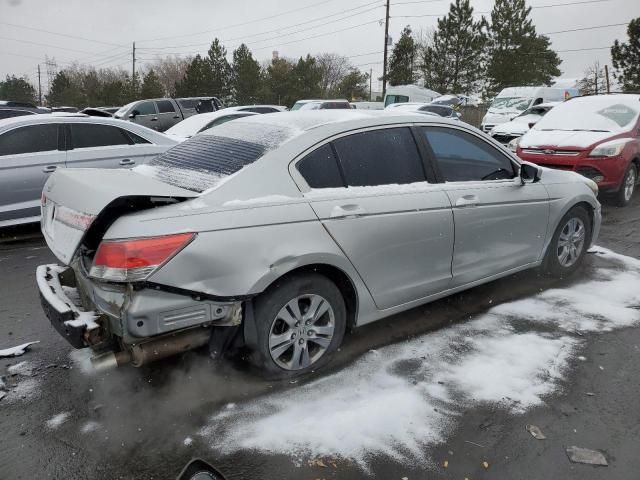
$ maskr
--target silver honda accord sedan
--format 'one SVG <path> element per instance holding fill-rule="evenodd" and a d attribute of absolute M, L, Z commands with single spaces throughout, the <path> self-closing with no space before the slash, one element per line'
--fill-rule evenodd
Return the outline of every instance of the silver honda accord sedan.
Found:
<path fill-rule="evenodd" d="M 384 112 L 314 111 L 282 113 L 238 119 L 196 136 L 133 170 L 57 170 L 46 183 L 42 198 L 42 232 L 60 264 L 39 266 L 36 273 L 43 307 L 52 325 L 76 348 L 92 347 L 96 364 L 104 367 L 129 363 L 137 365 L 208 344 L 213 356 L 239 345 L 251 350 L 254 363 L 270 377 L 291 377 L 323 366 L 340 345 L 346 328 L 359 326 L 533 266 L 559 277 L 576 271 L 599 231 L 601 216 L 595 183 L 573 172 L 547 169 L 519 161 L 508 150 L 479 131 L 461 122 L 415 114 L 391 114 Z"/>

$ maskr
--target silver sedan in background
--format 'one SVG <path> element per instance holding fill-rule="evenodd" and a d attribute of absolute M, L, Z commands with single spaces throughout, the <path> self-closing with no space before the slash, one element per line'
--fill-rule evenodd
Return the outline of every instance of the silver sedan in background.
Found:
<path fill-rule="evenodd" d="M 50 175 L 58 169 L 73 167 L 128 168 L 141 164 L 178 143 L 166 136 L 132 123 L 109 118 L 93 117 L 82 114 L 55 113 L 23 116 L 0 120 L 0 227 L 40 221 L 40 201 L 43 186 Z"/>
<path fill-rule="evenodd" d="M 460 122 L 418 114 L 394 115 L 345 111 L 320 111 L 258 115 L 229 122 L 185 141 L 145 165 L 126 171 L 60 170 L 47 182 L 43 194 L 43 230 L 47 243 L 61 264 L 39 266 L 36 275 L 45 310 L 54 327 L 74 346 L 104 352 L 95 360 L 102 364 L 132 363 L 136 366 L 208 343 L 214 355 L 230 344 L 243 344 L 252 351 L 255 364 L 271 377 L 290 377 L 322 367 L 340 345 L 347 327 L 360 326 L 425 303 L 525 269 L 541 267 L 552 275 L 568 275 L 577 269 L 599 230 L 601 216 L 595 183 L 573 172 L 546 169 L 517 160 L 508 150 L 478 130 Z"/>

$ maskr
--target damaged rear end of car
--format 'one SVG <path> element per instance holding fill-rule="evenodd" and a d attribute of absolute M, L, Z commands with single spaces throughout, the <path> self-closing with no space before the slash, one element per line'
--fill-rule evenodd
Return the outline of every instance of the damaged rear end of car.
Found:
<path fill-rule="evenodd" d="M 43 308 L 53 327 L 75 348 L 92 348 L 97 355 L 93 358 L 95 366 L 108 367 L 129 363 L 138 366 L 178 353 L 205 345 L 211 337 L 210 327 L 214 325 L 236 325 L 240 323 L 240 303 L 231 301 L 214 301 L 196 292 L 185 291 L 150 282 L 148 278 L 195 239 L 197 232 L 169 231 L 148 235 L 144 232 L 129 238 L 105 238 L 105 234 L 116 220 L 136 212 L 161 209 L 197 197 L 197 192 L 167 184 L 132 171 L 78 170 L 62 170 L 51 177 L 43 192 L 41 229 L 49 247 L 61 263 L 37 267 L 36 276 Z"/>

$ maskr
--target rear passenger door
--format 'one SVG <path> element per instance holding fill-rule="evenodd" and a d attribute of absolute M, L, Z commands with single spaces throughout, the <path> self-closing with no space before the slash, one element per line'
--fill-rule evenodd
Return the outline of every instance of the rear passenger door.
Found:
<path fill-rule="evenodd" d="M 40 215 L 40 201 L 43 187 L 52 172 L 65 165 L 65 152 L 60 149 L 58 124 L 44 123 L 45 124 L 21 126 L 5 132 L 0 135 L 0 226 L 6 225 L 20 219 L 30 218 L 36 221 Z"/>
<path fill-rule="evenodd" d="M 522 184 L 518 176 L 517 166 L 507 155 L 478 135 L 453 127 L 422 127 L 421 131 L 435 160 L 434 165 L 452 204 L 455 224 L 455 240 L 452 266 L 454 285 L 462 285 L 538 261 L 541 255 L 546 236 L 549 213 L 549 201 L 546 189 L 539 183 Z"/>
<path fill-rule="evenodd" d="M 169 100 L 156 100 L 156 106 L 158 113 L 158 120 L 159 126 L 158 130 L 163 132 L 182 120 L 181 114 L 177 111 L 174 103 Z"/>
<path fill-rule="evenodd" d="M 296 164 L 297 171 L 311 189 L 305 194 L 322 223 L 361 275 L 379 309 L 386 309 L 445 290 L 450 284 L 453 241 L 453 220 L 449 201 L 441 186 L 427 181 L 427 172 L 410 127 L 395 127 L 370 130 L 340 137 L 317 148 Z"/>
<path fill-rule="evenodd" d="M 145 153 L 136 149 L 130 135 L 122 129 L 112 125 L 88 123 L 73 123 L 68 125 L 67 160 L 67 167 L 112 168 L 131 168 L 137 163 L 143 163 Z"/>

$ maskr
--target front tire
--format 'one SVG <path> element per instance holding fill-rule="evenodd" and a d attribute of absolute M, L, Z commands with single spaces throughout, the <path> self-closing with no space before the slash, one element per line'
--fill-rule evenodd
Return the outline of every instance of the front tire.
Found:
<path fill-rule="evenodd" d="M 638 178 L 638 171 L 636 165 L 631 162 L 624 176 L 622 183 L 615 197 L 615 204 L 620 207 L 625 207 L 630 203 Z"/>
<path fill-rule="evenodd" d="M 551 276 L 561 278 L 570 275 L 578 269 L 583 260 L 591 241 L 592 225 L 591 217 L 584 207 L 576 206 L 567 212 L 560 221 L 555 231 L 547 250 L 543 264 L 544 271 Z"/>
<path fill-rule="evenodd" d="M 319 274 L 309 273 L 292 276 L 276 283 L 256 299 L 254 313 L 256 327 L 257 343 L 253 356 L 254 363 L 268 378 L 290 378 L 304 374 L 321 367 L 329 361 L 333 353 L 341 345 L 346 325 L 346 309 L 343 297 L 336 285 L 327 278 Z"/>

